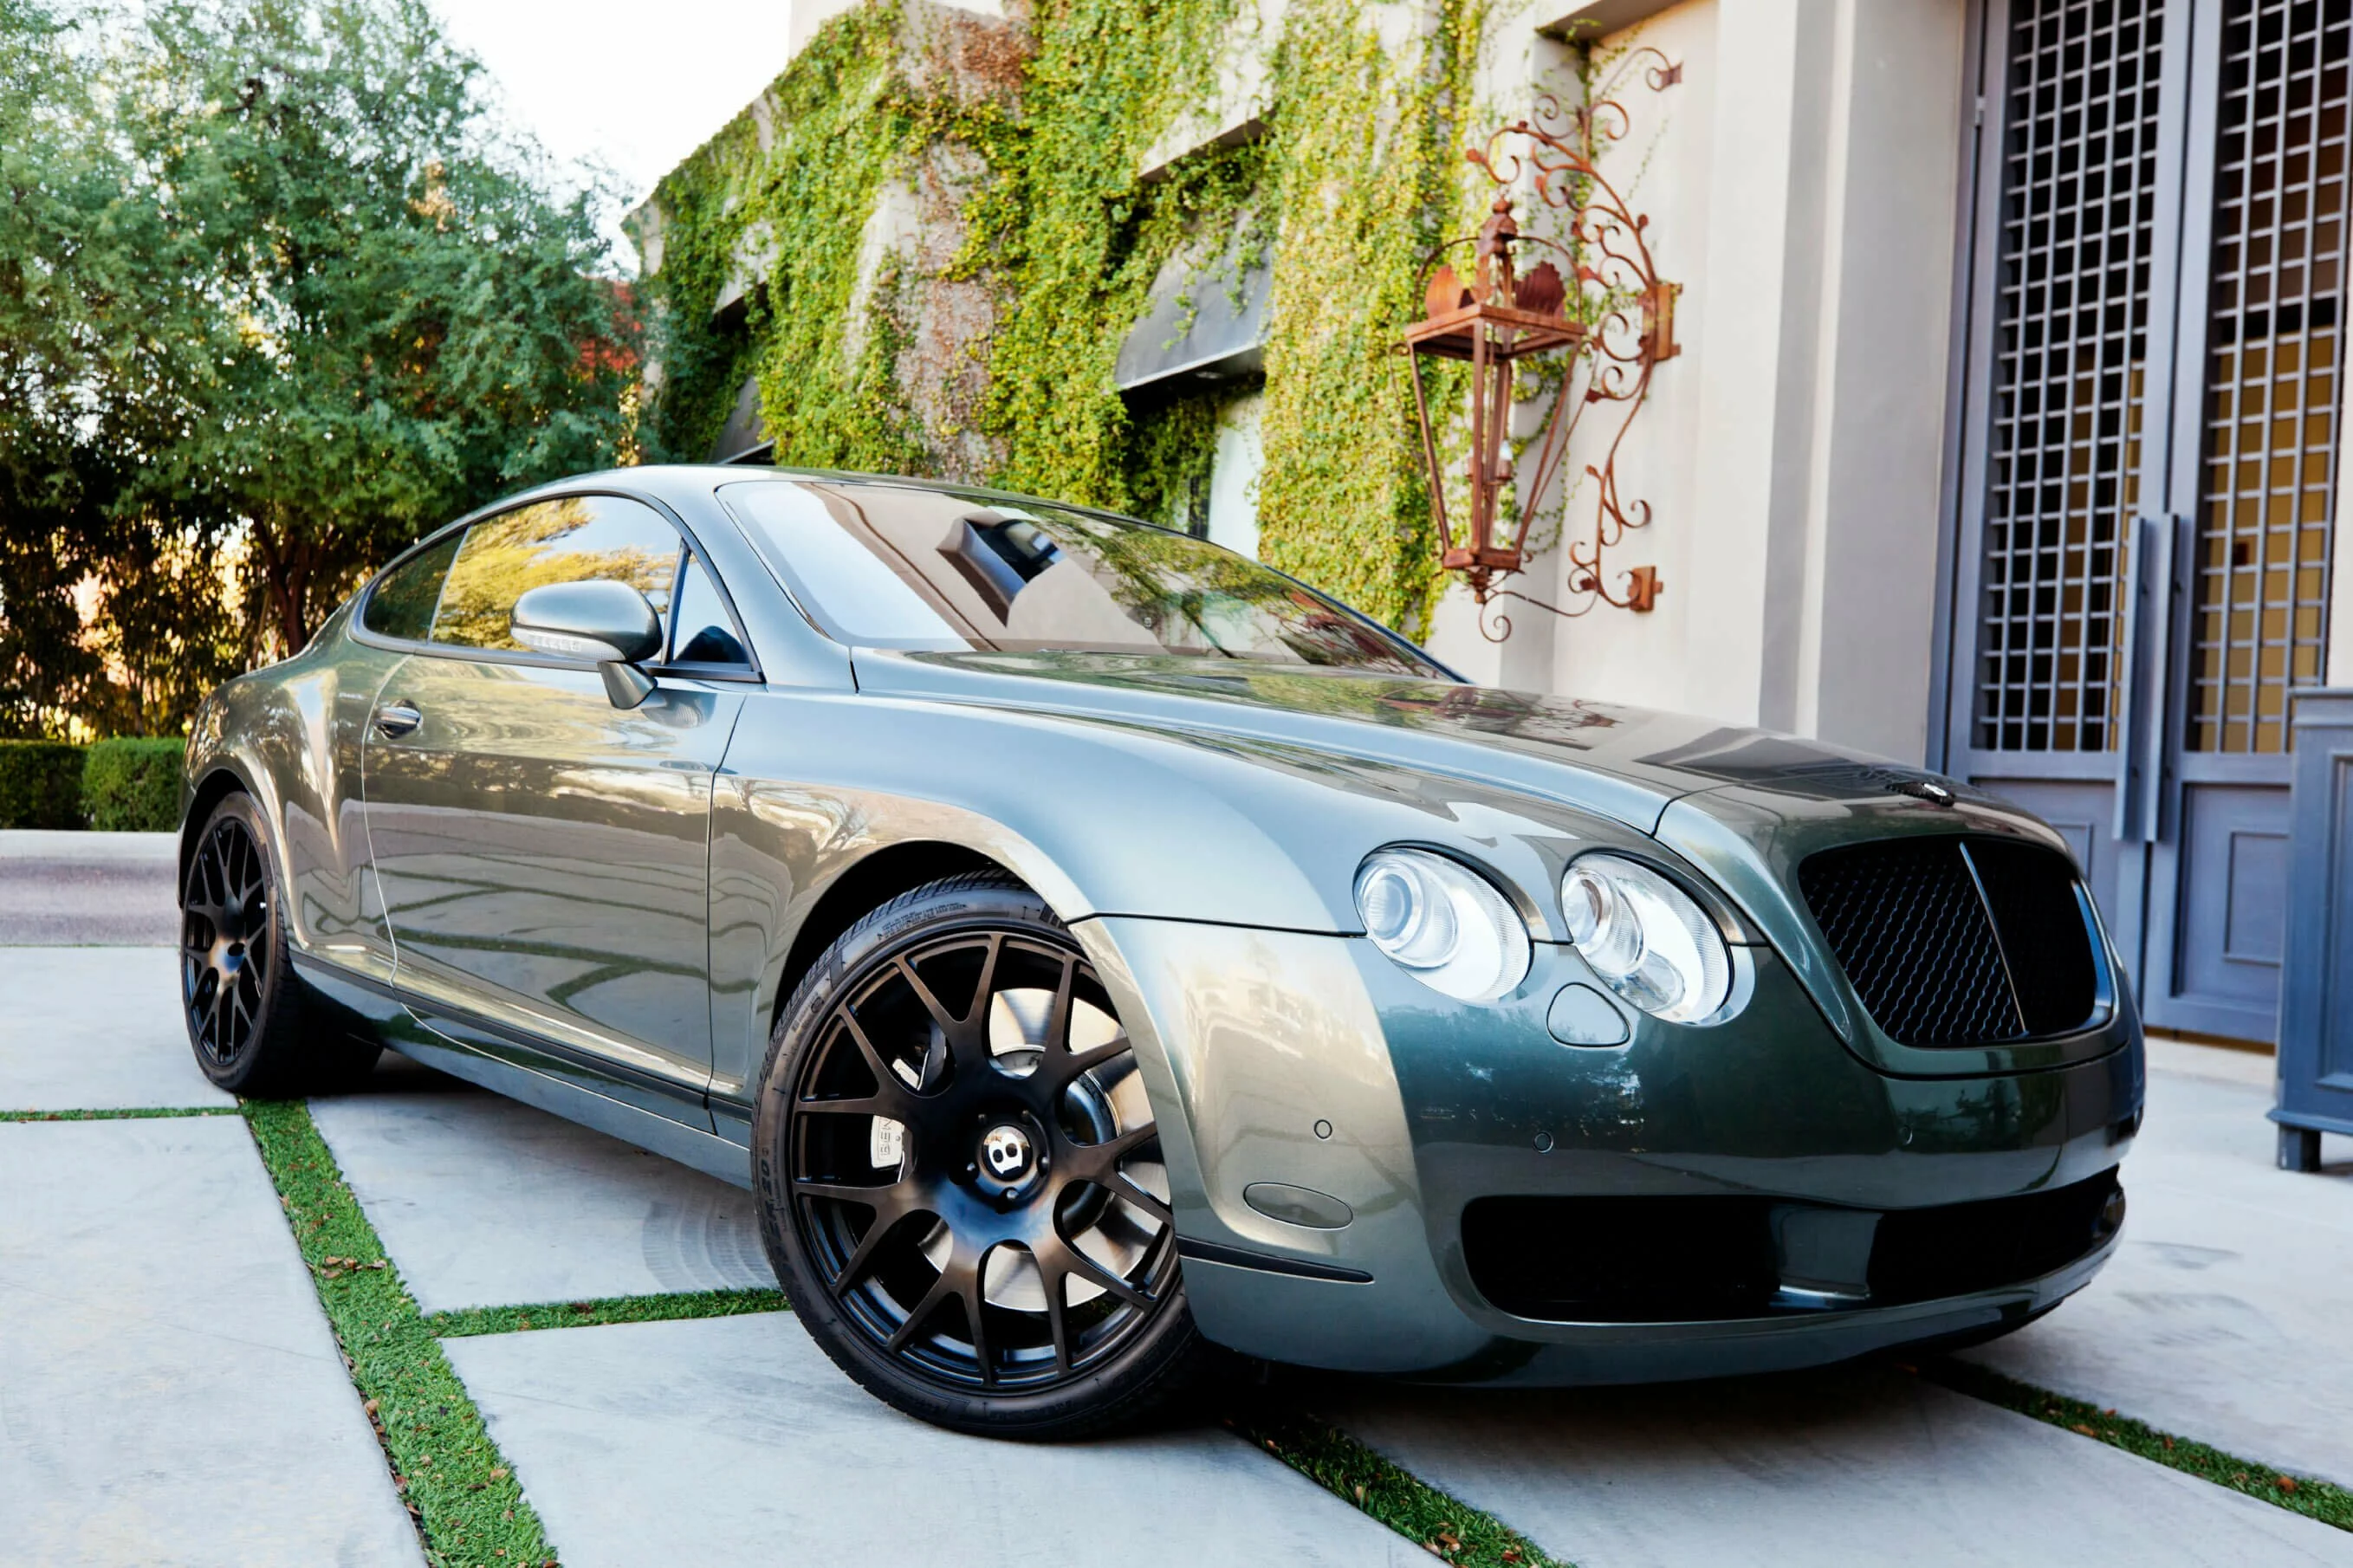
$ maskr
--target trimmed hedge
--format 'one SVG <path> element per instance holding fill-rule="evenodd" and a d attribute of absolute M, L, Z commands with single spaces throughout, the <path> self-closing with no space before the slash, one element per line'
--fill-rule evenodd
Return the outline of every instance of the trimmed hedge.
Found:
<path fill-rule="evenodd" d="M 89 747 L 47 741 L 0 741 L 0 829 L 28 828 L 119 831 L 174 831 L 180 826 L 185 742 L 180 739 L 124 737 L 100 742 Z"/>
<path fill-rule="evenodd" d="M 0 741 L 0 828 L 69 829 L 83 826 L 80 793 L 84 766 L 84 748 L 73 744 L 37 741 Z"/>
<path fill-rule="evenodd" d="M 79 784 L 79 809 L 92 829 L 103 831 L 173 831 L 180 826 L 185 742 L 182 738 L 121 738 L 101 741 L 90 747 Z"/>

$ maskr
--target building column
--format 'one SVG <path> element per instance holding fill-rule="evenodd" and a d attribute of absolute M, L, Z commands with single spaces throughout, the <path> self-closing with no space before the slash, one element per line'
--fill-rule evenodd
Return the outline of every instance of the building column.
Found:
<path fill-rule="evenodd" d="M 1719 86 L 1708 260 L 1698 509 L 1715 542 L 1691 574 L 1690 699 L 1701 710 L 1917 762 L 1926 750 L 1955 216 L 1962 130 L 1963 12 L 1959 0 L 1756 0 L 1718 8 L 1718 58 L 1743 64 Z"/>

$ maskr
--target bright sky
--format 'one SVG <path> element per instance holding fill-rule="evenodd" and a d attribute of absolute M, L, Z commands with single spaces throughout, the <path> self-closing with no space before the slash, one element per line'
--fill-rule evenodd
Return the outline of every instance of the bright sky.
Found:
<path fill-rule="evenodd" d="M 630 206 L 646 195 L 656 181 L 724 124 L 778 74 L 786 63 L 790 0 L 663 0 L 650 8 L 639 0 L 433 0 L 454 40 L 480 58 L 491 74 L 511 119 L 562 162 L 593 158 L 613 171 Z M 616 228 L 613 235 L 621 259 L 634 265 L 634 252 Z"/>

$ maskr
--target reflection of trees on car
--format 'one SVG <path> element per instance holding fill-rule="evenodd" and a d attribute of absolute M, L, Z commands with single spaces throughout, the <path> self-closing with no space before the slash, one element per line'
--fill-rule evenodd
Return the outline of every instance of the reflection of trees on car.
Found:
<path fill-rule="evenodd" d="M 565 542 L 596 520 L 583 500 L 568 500 L 529 507 L 474 526 L 468 533 L 443 589 L 432 635 L 435 641 L 484 648 L 522 650 L 508 625 L 512 607 L 525 591 L 546 584 L 603 579 L 625 582 L 642 592 L 659 608 L 666 604 L 676 565 L 676 550 L 659 552 L 635 545 L 603 551 L 570 549 Z"/>

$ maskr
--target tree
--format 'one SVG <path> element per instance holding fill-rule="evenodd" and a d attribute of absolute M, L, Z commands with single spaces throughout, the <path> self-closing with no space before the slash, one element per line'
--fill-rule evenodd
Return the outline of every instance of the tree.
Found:
<path fill-rule="evenodd" d="M 86 132 L 91 102 L 59 23 L 33 0 L 0 0 L 0 736 L 41 732 L 44 716 L 83 705 L 101 680 L 99 657 L 79 643 L 80 616 L 71 591 L 98 552 L 120 472 L 107 449 L 104 402 L 93 395 L 107 282 L 93 260 L 119 171 L 98 155 Z"/>
<path fill-rule="evenodd" d="M 547 161 L 491 115 L 478 64 L 446 42 L 421 0 L 161 0 L 107 39 L 61 21 L 52 0 L 0 0 L 0 731 L 178 729 L 207 688 L 267 649 L 299 650 L 336 600 L 416 534 L 512 489 L 609 462 L 627 432 L 623 392 L 636 374 L 636 324 L 596 231 L 597 185 L 559 195 Z"/>
<path fill-rule="evenodd" d="M 475 61 L 444 41 L 422 0 L 185 0 L 154 8 L 118 96 L 117 130 L 161 228 L 142 280 L 174 320 L 201 317 L 206 328 L 174 345 L 182 416 L 171 437 L 148 450 L 125 500 L 210 541 L 246 530 L 276 644 L 293 652 L 359 577 L 419 532 L 509 489 L 608 462 L 622 432 L 622 391 L 634 368 L 625 295 L 605 277 L 593 188 L 560 201 L 548 194 L 543 160 L 491 120 Z"/>

